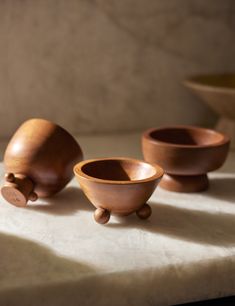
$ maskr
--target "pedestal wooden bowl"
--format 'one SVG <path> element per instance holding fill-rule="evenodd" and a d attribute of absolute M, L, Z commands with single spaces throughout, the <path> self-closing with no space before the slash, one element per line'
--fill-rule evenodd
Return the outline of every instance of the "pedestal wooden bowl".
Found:
<path fill-rule="evenodd" d="M 222 166 L 227 156 L 230 142 L 228 137 L 220 133 L 213 130 L 190 126 L 173 126 L 154 129 L 150 129 L 143 133 L 142 140 L 142 147 L 144 158 L 147 161 L 153 163 L 158 163 L 166 172 L 160 184 L 161 187 L 171 191 L 182 192 L 195 192 L 202 191 L 208 188 L 208 180 L 207 173 L 215 170 Z"/>
<path fill-rule="evenodd" d="M 95 220 L 99 223 L 103 224 L 109 222 L 110 214 L 114 214 L 123 216 L 128 215 L 134 212 L 142 219 L 148 218 L 151 214 L 151 207 L 146 203 L 152 194 L 163 175 L 163 169 L 156 165 L 147 163 L 143 161 L 127 158 L 104 158 L 84 161 L 77 164 L 74 168 L 74 172 L 79 183 L 85 194 L 90 201 L 96 208 L 94 215 Z"/>
<path fill-rule="evenodd" d="M 4 185 L 1 189 L 2 196 L 10 203 L 17 206 L 26 206 L 28 200 L 34 201 L 39 197 L 49 197 L 60 191 L 70 181 L 73 176 L 73 167 L 77 162 L 82 160 L 82 152 L 80 147 L 74 138 L 65 130 L 61 127 L 49 121 L 42 119 L 32 119 L 25 122 L 20 126 L 11 139 L 6 149 L 4 157 L 4 164 L 6 172 L 6 181 Z"/>

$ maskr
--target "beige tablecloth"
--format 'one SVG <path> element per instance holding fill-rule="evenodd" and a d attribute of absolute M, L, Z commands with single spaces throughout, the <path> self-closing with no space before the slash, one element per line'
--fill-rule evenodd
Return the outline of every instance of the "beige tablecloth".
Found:
<path fill-rule="evenodd" d="M 124 218 L 111 217 L 110 223 L 104 226 L 95 223 L 93 219 L 93 207 L 86 199 L 74 179 L 59 195 L 47 200 L 40 200 L 24 209 L 15 208 L 0 198 L 0 306 L 23 305 L 47 305 L 65 306 L 82 305 L 168 305 L 235 294 L 235 155 L 231 153 L 223 171 L 210 174 L 211 186 L 207 192 L 196 194 L 184 194 L 170 193 L 157 188 L 150 201 L 154 213 L 149 221 L 141 221 L 134 215 Z M 118 155 L 126 155 L 140 157 L 139 135 L 117 135 L 119 136 L 89 137 L 79 138 L 87 157 Z"/>

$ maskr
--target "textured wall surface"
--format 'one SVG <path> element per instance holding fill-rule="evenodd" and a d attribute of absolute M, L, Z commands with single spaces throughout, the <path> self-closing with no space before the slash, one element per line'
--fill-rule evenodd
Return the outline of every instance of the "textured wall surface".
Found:
<path fill-rule="evenodd" d="M 147 0 L 108 0 L 43 0 L 5 0 L 0 3 L 0 135 L 7 136 L 11 134 L 20 122 L 29 117 L 44 117 L 58 122 L 74 133 L 84 133 L 142 129 L 149 126 L 174 123 L 211 124 L 215 118 L 209 109 L 184 89 L 180 83 L 185 76 L 198 72 L 231 71 L 235 66 L 234 58 L 235 44 L 234 36 L 235 24 L 235 1 L 231 0 Z"/>

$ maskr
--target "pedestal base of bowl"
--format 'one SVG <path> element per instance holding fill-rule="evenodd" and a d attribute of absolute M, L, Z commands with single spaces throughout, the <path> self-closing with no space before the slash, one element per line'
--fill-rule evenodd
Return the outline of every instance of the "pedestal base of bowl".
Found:
<path fill-rule="evenodd" d="M 111 213 L 106 209 L 101 208 L 97 208 L 94 213 L 94 218 L 96 222 L 101 224 L 105 224 L 109 221 Z M 152 213 L 152 209 L 151 208 L 148 204 L 144 204 L 143 206 L 136 211 L 135 211 L 137 216 L 141 219 L 146 219 L 150 217 Z M 132 213 L 121 213 L 115 215 L 122 216 L 126 216 Z"/>
<path fill-rule="evenodd" d="M 207 176 L 206 174 L 193 176 L 184 176 L 174 175 L 164 174 L 163 178 L 160 183 L 159 186 L 164 189 L 171 191 L 178 192 L 190 193 L 203 191 L 209 188 L 209 181 Z"/>

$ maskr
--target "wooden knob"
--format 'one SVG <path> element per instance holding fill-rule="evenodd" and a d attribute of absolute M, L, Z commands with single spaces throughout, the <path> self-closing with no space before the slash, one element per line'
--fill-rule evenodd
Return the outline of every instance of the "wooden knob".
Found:
<path fill-rule="evenodd" d="M 136 211 L 137 216 L 141 219 L 145 219 L 149 218 L 152 213 L 152 209 L 151 208 L 148 204 L 144 204 L 138 211 Z"/>
<path fill-rule="evenodd" d="M 5 176 L 6 182 L 2 188 L 1 189 L 1 193 L 4 198 L 10 203 L 16 206 L 23 207 L 27 205 L 28 200 L 34 201 L 37 200 L 37 194 L 33 191 L 34 185 L 34 184 L 31 179 L 24 175 L 19 174 L 7 173 Z"/>
<path fill-rule="evenodd" d="M 94 218 L 97 223 L 104 224 L 108 222 L 110 218 L 110 212 L 107 210 L 102 208 L 98 208 L 95 210 L 94 217 Z"/>
<path fill-rule="evenodd" d="M 13 173 L 6 173 L 5 176 L 5 180 L 8 182 L 14 182 L 15 181 L 15 177 Z"/>
<path fill-rule="evenodd" d="M 35 192 L 31 192 L 29 195 L 29 200 L 32 201 L 36 201 L 38 198 L 37 194 Z"/>

